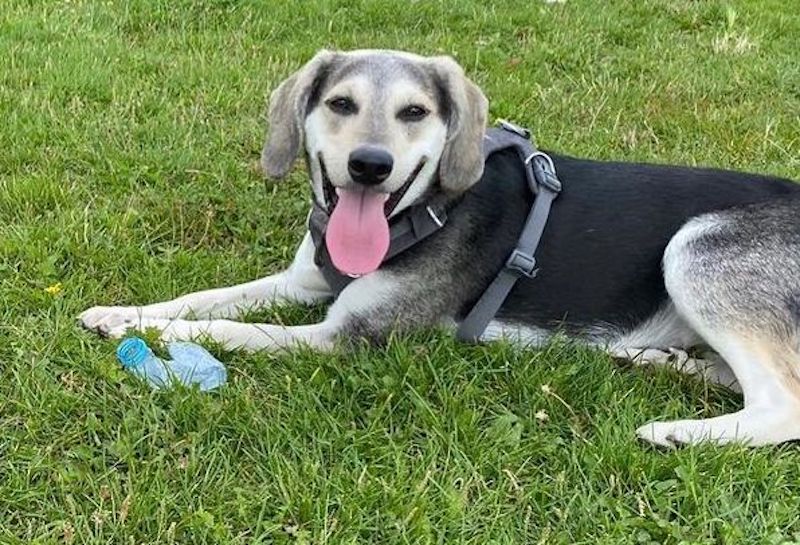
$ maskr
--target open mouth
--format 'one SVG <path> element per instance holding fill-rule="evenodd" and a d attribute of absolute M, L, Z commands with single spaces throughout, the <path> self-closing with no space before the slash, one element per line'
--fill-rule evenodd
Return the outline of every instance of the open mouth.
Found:
<path fill-rule="evenodd" d="M 400 188 L 390 194 L 384 205 L 384 214 L 388 218 L 402 199 L 419 174 L 426 163 L 427 158 L 423 156 L 420 161 L 401 186 Z M 321 151 L 318 156 L 322 176 L 323 188 L 323 195 L 328 213 L 332 213 L 338 201 L 338 197 L 335 187 L 330 180 Z"/>

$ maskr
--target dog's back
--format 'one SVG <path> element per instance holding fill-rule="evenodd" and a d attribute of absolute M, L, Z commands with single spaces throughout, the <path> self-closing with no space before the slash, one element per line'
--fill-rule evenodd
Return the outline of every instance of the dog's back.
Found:
<path fill-rule="evenodd" d="M 783 179 L 723 170 L 591 161 L 553 155 L 560 178 L 564 181 L 564 190 L 556 203 L 537 257 L 541 270 L 535 279 L 522 281 L 500 314 L 514 320 L 531 320 L 538 324 L 551 326 L 557 323 L 567 327 L 584 327 L 599 323 L 611 323 L 630 328 L 654 313 L 666 300 L 661 267 L 662 254 L 673 235 L 690 219 L 708 212 L 800 195 L 800 185 Z"/>

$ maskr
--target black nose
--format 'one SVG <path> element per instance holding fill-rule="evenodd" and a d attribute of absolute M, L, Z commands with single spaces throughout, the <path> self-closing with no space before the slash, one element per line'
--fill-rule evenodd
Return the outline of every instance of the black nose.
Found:
<path fill-rule="evenodd" d="M 360 184 L 370 186 L 379 184 L 386 180 L 391 173 L 393 166 L 393 158 L 389 152 L 381 148 L 373 146 L 362 146 L 350 153 L 348 161 L 348 170 L 354 182 Z"/>

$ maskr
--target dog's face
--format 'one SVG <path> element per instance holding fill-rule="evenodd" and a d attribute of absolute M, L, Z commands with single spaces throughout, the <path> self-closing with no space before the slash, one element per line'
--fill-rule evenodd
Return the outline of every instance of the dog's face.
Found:
<path fill-rule="evenodd" d="M 282 177 L 287 173 L 304 143 L 315 198 L 332 212 L 326 233 L 326 243 L 333 262 L 340 271 L 353 275 L 366 274 L 379 266 L 389 246 L 388 217 L 406 208 L 434 188 L 453 195 L 463 192 L 479 179 L 483 170 L 482 142 L 487 114 L 487 102 L 480 89 L 467 79 L 459 65 L 449 57 L 427 58 L 405 53 L 379 50 L 344 52 L 321 51 L 300 70 L 282 83 L 272 95 L 270 107 L 270 132 L 262 154 L 262 167 L 271 177 Z"/>
<path fill-rule="evenodd" d="M 412 200 L 432 179 L 444 148 L 447 134 L 447 120 L 444 105 L 437 100 L 435 86 L 418 64 L 393 56 L 382 59 L 373 56 L 353 59 L 331 75 L 320 93 L 318 107 L 312 109 L 305 119 L 306 148 L 315 181 L 321 179 L 335 187 L 362 185 L 377 191 L 405 198 L 403 205 Z M 390 198 L 386 204 L 391 205 L 395 199 Z"/>
<path fill-rule="evenodd" d="M 267 175 L 280 178 L 288 172 L 304 140 L 315 196 L 326 203 L 325 186 L 327 181 L 335 188 L 367 187 L 371 191 L 402 197 L 394 208 L 395 213 L 409 205 L 439 179 L 443 190 L 454 193 L 462 192 L 479 179 L 483 169 L 482 142 L 488 104 L 480 90 L 466 78 L 457 63 L 449 57 L 425 57 L 393 51 L 366 50 L 349 52 L 320 52 L 300 70 L 282 83 L 272 96 L 270 108 L 270 134 L 262 155 L 262 164 Z"/>

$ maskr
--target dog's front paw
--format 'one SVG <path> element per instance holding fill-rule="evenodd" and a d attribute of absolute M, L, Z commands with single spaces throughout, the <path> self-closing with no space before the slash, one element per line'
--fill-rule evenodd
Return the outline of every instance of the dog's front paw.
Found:
<path fill-rule="evenodd" d="M 137 322 L 142 321 L 141 313 L 139 307 L 123 307 L 119 306 L 113 307 L 96 306 L 89 309 L 80 314 L 78 318 L 80 323 L 84 328 L 95 331 L 104 336 L 114 337 L 123 335 L 128 328 L 136 327 Z"/>

